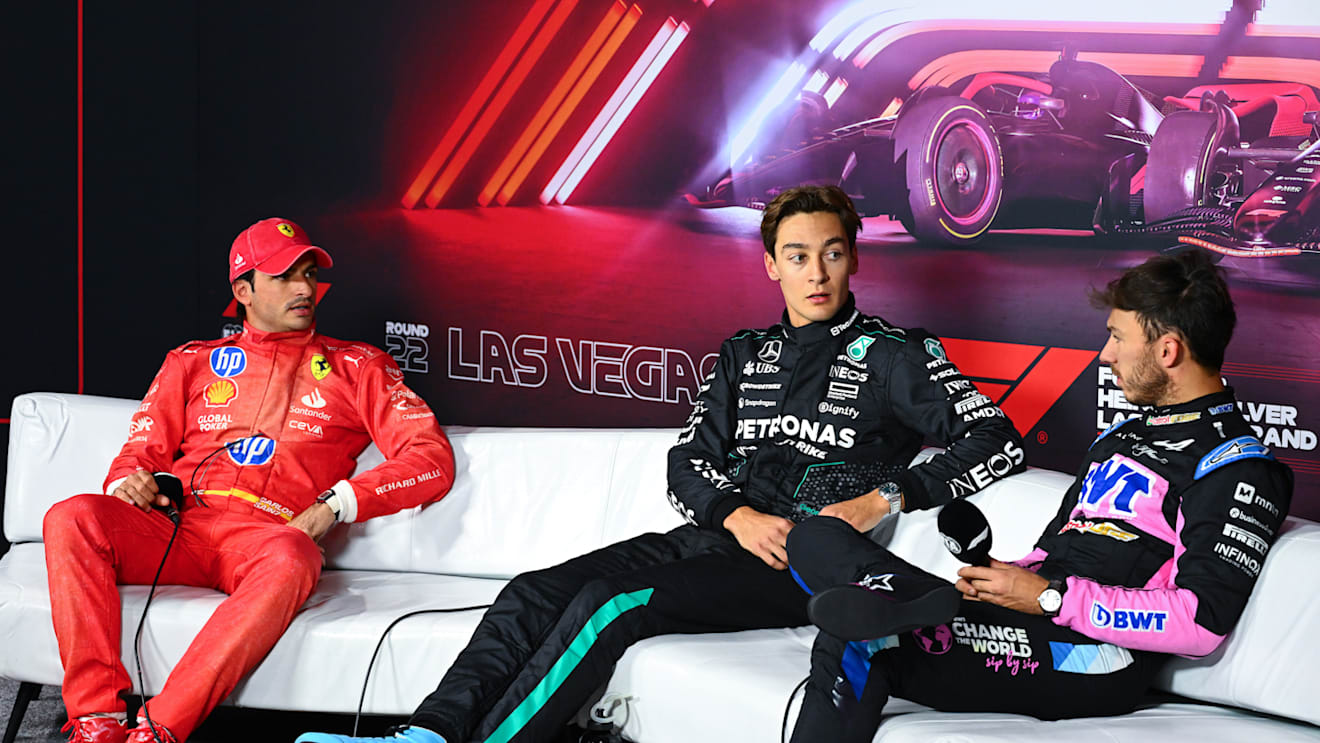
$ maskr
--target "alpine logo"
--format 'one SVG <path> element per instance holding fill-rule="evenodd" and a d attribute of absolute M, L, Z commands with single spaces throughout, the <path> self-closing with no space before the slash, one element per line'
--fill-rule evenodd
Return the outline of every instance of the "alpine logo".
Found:
<path fill-rule="evenodd" d="M 246 368 L 246 355 L 244 349 L 234 346 L 222 346 L 212 350 L 209 357 L 210 368 L 219 377 L 226 378 L 240 375 Z"/>
<path fill-rule="evenodd" d="M 1121 631 L 1146 632 L 1165 632 L 1169 612 L 1164 611 L 1117 608 L 1112 609 L 1097 601 L 1093 601 L 1089 617 L 1091 624 L 1096 627 Z"/>
<path fill-rule="evenodd" d="M 276 447 L 276 441 L 264 436 L 256 435 L 241 439 L 227 446 L 226 449 L 230 459 L 240 466 L 258 466 L 266 464 L 272 457 Z"/>

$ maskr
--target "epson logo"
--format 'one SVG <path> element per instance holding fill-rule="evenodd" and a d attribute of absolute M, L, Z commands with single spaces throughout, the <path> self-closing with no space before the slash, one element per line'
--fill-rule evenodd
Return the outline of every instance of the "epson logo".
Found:
<path fill-rule="evenodd" d="M 385 334 L 413 337 L 425 338 L 429 337 L 430 330 L 428 325 L 424 324 L 396 322 L 387 321 L 385 324 Z"/>

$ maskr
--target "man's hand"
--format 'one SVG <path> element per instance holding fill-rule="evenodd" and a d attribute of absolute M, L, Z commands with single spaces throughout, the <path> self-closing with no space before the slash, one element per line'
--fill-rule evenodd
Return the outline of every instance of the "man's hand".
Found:
<path fill-rule="evenodd" d="M 123 482 L 112 491 L 111 495 L 117 498 L 148 512 L 155 506 L 167 506 L 170 502 L 167 496 L 160 493 L 152 473 L 145 470 L 137 470 L 126 477 Z"/>
<path fill-rule="evenodd" d="M 1050 585 L 1047 579 L 1021 567 L 991 559 L 990 567 L 968 566 L 957 571 L 960 578 L 954 586 L 968 599 L 982 601 L 1029 614 L 1044 615 L 1037 598 Z"/>
<path fill-rule="evenodd" d="M 291 520 L 288 525 L 306 533 L 314 542 L 318 542 L 321 537 L 337 522 L 333 510 L 327 505 L 323 503 L 314 503 Z"/>
<path fill-rule="evenodd" d="M 777 570 L 783 570 L 787 568 L 786 540 L 789 532 L 793 527 L 793 522 L 784 518 L 760 512 L 749 506 L 740 506 L 727 516 L 723 524 L 724 528 L 731 532 L 743 548 L 762 559 L 769 566 Z"/>
<path fill-rule="evenodd" d="M 880 494 L 878 488 L 861 496 L 831 504 L 821 509 L 819 515 L 838 518 L 848 523 L 856 530 L 863 533 L 869 532 L 890 512 L 890 506 L 888 500 Z"/>

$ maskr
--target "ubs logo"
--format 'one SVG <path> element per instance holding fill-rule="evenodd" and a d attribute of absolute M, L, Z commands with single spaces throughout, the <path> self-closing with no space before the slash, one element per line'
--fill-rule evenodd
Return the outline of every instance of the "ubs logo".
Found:
<path fill-rule="evenodd" d="M 774 339 L 766 342 L 761 348 L 758 353 L 758 358 L 762 361 L 769 363 L 775 363 L 779 360 L 782 349 L 782 340 Z"/>

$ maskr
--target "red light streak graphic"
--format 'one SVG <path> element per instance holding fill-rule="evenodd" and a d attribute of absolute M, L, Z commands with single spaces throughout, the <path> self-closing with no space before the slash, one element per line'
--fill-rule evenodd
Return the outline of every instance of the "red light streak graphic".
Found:
<path fill-rule="evenodd" d="M 540 195 L 541 202 L 548 205 L 569 174 L 595 140 L 651 62 L 659 52 L 675 27 L 671 17 L 665 23 L 645 49 L 588 128 L 583 136 Z"/>
<path fill-rule="evenodd" d="M 501 205 L 507 205 L 554 138 L 580 103 L 582 99 L 640 19 L 642 14 L 640 7 L 634 4 L 584 74 L 550 123 L 537 139 L 529 152 L 501 191 L 498 199 Z"/>
<path fill-rule="evenodd" d="M 662 38 L 662 34 L 668 33 L 668 38 L 638 79 L 635 85 L 627 94 L 618 108 L 605 124 L 596 140 L 589 146 L 578 163 L 572 170 L 555 195 L 556 202 L 564 204 L 641 98 L 647 91 L 689 32 L 687 23 L 679 23 L 675 29 L 673 17 L 668 19 L 656 39 Z"/>
<path fill-rule="evenodd" d="M 406 209 L 415 207 L 463 134 L 472 123 L 498 83 L 503 77 L 524 45 L 555 0 L 538 0 L 518 26 L 513 34 L 437 146 L 402 199 L 402 204 Z"/>
<path fill-rule="evenodd" d="M 604 42 L 610 31 L 624 14 L 627 6 L 621 0 L 615 0 L 587 41 L 556 84 L 477 198 L 480 206 L 487 206 L 494 197 L 495 193 L 508 177 L 518 161 L 530 146 L 534 138 L 541 130 L 567 94 L 571 85 L 577 80 L 593 55 Z"/>
<path fill-rule="evenodd" d="M 471 131 L 426 197 L 425 203 L 432 208 L 437 206 L 506 106 L 576 5 L 578 0 L 562 0 L 530 43 L 525 53 L 496 93 L 489 105 L 474 125 Z"/>

